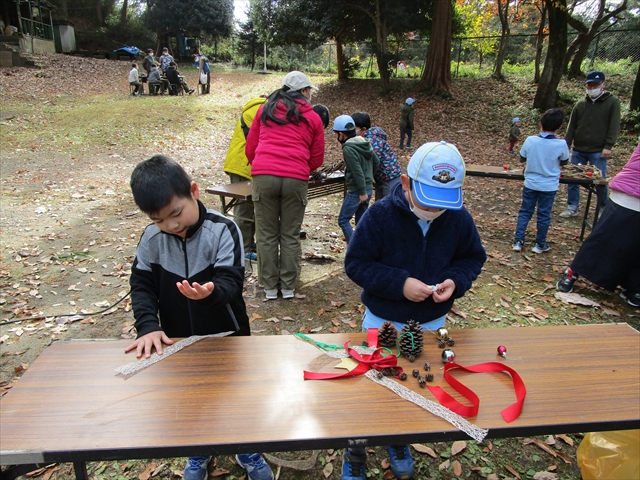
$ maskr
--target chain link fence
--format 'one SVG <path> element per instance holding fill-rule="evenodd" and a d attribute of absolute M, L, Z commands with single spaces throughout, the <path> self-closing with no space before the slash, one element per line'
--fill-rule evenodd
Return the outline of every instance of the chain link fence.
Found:
<path fill-rule="evenodd" d="M 596 36 L 590 45 L 582 67 L 583 72 L 604 62 L 620 63 L 623 67 L 640 61 L 640 29 L 605 30 Z M 452 72 L 453 76 L 489 74 L 493 71 L 500 40 L 499 35 L 476 37 L 460 37 L 452 39 Z M 272 48 L 268 50 L 267 65 L 268 69 L 287 71 L 297 69 L 316 73 L 337 72 L 335 43 L 327 43 L 313 50 L 309 50 L 296 46 Z M 395 77 L 421 77 L 428 50 L 428 40 L 415 39 L 401 42 L 389 42 L 390 57 L 389 66 Z M 536 55 L 537 35 L 510 34 L 503 71 L 532 68 Z M 342 46 L 346 63 L 346 67 L 354 76 L 378 77 L 378 68 L 372 45 L 368 42 Z M 546 34 L 542 43 L 540 63 L 541 71 L 544 64 L 548 43 Z M 577 32 L 570 32 L 568 36 L 568 46 L 575 39 Z M 262 68 L 262 58 L 258 57 L 256 68 Z"/>

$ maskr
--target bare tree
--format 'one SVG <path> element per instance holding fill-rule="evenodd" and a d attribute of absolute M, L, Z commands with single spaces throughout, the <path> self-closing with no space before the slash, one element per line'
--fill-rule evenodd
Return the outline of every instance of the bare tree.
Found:
<path fill-rule="evenodd" d="M 497 5 L 501 28 L 501 34 L 498 51 L 494 68 L 493 77 L 500 79 L 503 79 L 502 68 L 507 47 L 508 46 L 510 31 L 508 14 L 509 4 L 509 0 L 497 0 Z"/>
<path fill-rule="evenodd" d="M 452 25 L 452 5 L 450 0 L 434 0 L 434 10 L 429 49 L 427 56 L 425 68 L 418 90 L 425 90 L 438 95 L 449 96 L 451 85 L 451 47 Z"/>
<path fill-rule="evenodd" d="M 534 77 L 534 83 L 538 83 L 540 79 L 540 63 L 545 35 L 544 35 L 546 20 L 547 9 L 546 8 L 546 4 L 543 0 L 542 2 L 536 2 L 535 5 L 540 13 L 540 21 L 538 31 L 537 33 L 536 50 L 534 65 L 535 70 Z"/>
<path fill-rule="evenodd" d="M 605 24 L 609 23 L 608 28 L 612 26 L 610 19 L 615 18 L 627 9 L 627 0 L 623 0 L 616 8 L 612 9 L 607 8 L 606 4 L 606 0 L 599 0 L 599 4 L 598 11 L 595 18 L 590 27 L 586 26 L 583 21 L 571 15 L 566 16 L 568 23 L 579 32 L 578 36 L 571 46 L 575 51 L 569 70 L 569 77 L 577 77 L 582 75 L 581 67 L 590 46 L 594 38 Z M 566 58 L 565 68 L 571 57 Z M 567 55 L 573 52 L 568 51 Z"/>
<path fill-rule="evenodd" d="M 127 22 L 127 20 L 128 0 L 124 0 L 123 2 L 120 19 L 120 23 L 121 27 L 125 27 Z"/>
<path fill-rule="evenodd" d="M 547 7 L 549 19 L 549 41 L 548 50 L 543 71 L 539 82 L 534 101 L 533 107 L 540 110 L 544 110 L 555 107 L 557 98 L 557 87 L 562 77 L 564 70 L 564 56 L 567 49 L 567 19 L 566 0 L 545 0 Z"/>

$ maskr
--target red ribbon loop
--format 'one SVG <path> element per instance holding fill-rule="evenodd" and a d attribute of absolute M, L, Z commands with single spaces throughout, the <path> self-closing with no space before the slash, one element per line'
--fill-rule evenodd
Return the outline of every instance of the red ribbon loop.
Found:
<path fill-rule="evenodd" d="M 304 379 L 314 380 L 335 379 L 364 374 L 371 368 L 378 370 L 389 368 L 396 368 L 398 375 L 403 371 L 401 367 L 397 366 L 397 358 L 393 355 L 382 356 L 382 349 L 377 349 L 370 353 L 362 355 L 349 346 L 349 342 L 345 342 L 344 347 L 351 357 L 358 362 L 357 367 L 350 371 L 345 373 L 325 373 L 304 371 Z"/>
<path fill-rule="evenodd" d="M 489 362 L 467 367 L 462 366 L 453 362 L 444 365 L 444 380 L 465 398 L 471 402 L 472 406 L 466 406 L 460 403 L 440 387 L 427 387 L 442 405 L 463 416 L 468 417 L 477 415 L 480 403 L 480 399 L 474 392 L 452 376 L 448 371 L 458 368 L 471 373 L 483 373 L 504 372 L 509 373 L 513 381 L 517 401 L 500 412 L 506 422 L 510 423 L 519 417 L 523 406 L 526 395 L 526 389 L 523 381 L 516 371 L 502 363 L 496 362 Z"/>

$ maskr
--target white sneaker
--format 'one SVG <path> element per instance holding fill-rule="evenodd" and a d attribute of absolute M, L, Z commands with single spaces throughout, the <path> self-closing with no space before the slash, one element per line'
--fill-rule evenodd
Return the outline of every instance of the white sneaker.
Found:
<path fill-rule="evenodd" d="M 283 300 L 284 299 L 289 299 L 294 298 L 294 289 L 288 290 L 283 290 L 285 289 L 281 290 Z"/>
<path fill-rule="evenodd" d="M 273 300 L 278 298 L 278 290 L 276 289 L 265 289 L 265 295 L 267 300 Z"/>
<path fill-rule="evenodd" d="M 563 212 L 558 215 L 563 218 L 566 218 L 578 215 L 578 214 L 577 210 L 572 210 L 569 208 L 568 208 Z"/>

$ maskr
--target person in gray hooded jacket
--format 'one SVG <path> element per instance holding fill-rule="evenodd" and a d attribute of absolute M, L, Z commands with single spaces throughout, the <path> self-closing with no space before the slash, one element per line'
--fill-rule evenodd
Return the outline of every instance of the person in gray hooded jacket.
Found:
<path fill-rule="evenodd" d="M 338 223 L 342 230 L 346 241 L 348 244 L 353 233 L 353 229 L 351 225 L 351 220 L 354 216 L 356 225 L 367 209 L 373 192 L 373 184 L 374 174 L 378 169 L 380 162 L 368 140 L 362 137 L 356 136 L 356 129 L 354 119 L 347 115 L 341 115 L 335 119 L 333 129 L 337 139 L 342 145 L 345 167 L 345 180 L 347 188 L 347 194 L 344 199 L 338 219 Z"/>

